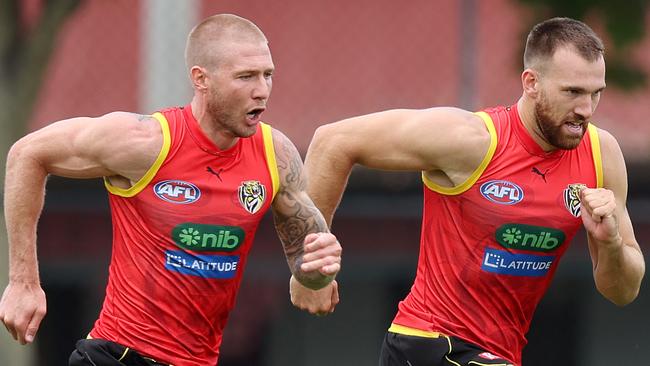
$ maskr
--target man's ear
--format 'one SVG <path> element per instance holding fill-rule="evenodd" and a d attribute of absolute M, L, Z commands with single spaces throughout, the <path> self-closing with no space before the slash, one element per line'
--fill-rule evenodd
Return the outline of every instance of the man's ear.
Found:
<path fill-rule="evenodd" d="M 193 66 L 190 71 L 190 77 L 193 87 L 198 91 L 202 91 L 207 90 L 207 70 L 199 66 Z"/>
<path fill-rule="evenodd" d="M 522 83 L 522 87 L 525 94 L 532 99 L 536 99 L 539 93 L 539 73 L 533 69 L 527 68 L 522 73 L 521 77 Z"/>

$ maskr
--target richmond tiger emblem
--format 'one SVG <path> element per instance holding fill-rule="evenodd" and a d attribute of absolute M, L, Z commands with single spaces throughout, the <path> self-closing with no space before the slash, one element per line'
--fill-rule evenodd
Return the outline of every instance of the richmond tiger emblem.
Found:
<path fill-rule="evenodd" d="M 566 209 L 575 217 L 581 217 L 580 203 L 581 205 L 580 194 L 582 189 L 586 188 L 586 184 L 575 183 L 577 184 L 569 184 L 564 191 L 564 201 Z"/>
<path fill-rule="evenodd" d="M 238 189 L 238 194 L 239 200 L 244 209 L 248 211 L 249 213 L 254 214 L 262 207 L 265 201 L 266 195 L 266 188 L 258 181 L 251 180 L 242 182 Z"/>

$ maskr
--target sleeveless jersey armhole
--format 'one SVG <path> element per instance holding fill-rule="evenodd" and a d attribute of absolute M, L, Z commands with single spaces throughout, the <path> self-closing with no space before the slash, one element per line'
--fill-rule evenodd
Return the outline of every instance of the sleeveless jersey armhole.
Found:
<path fill-rule="evenodd" d="M 444 187 L 435 183 L 426 176 L 424 172 L 422 172 L 422 180 L 426 187 L 435 192 L 445 195 L 456 195 L 461 194 L 473 186 L 483 173 L 490 162 L 495 152 L 497 145 L 497 135 L 493 120 L 490 115 L 484 112 L 476 112 L 475 114 L 482 118 L 487 128 L 490 135 L 490 145 L 483 159 L 480 164 L 468 178 L 462 183 L 454 187 Z"/>
<path fill-rule="evenodd" d="M 588 126 L 588 131 L 590 138 L 592 153 L 594 164 L 596 176 L 597 188 L 603 188 L 603 179 L 602 158 L 600 146 L 600 142 L 598 133 L 598 129 L 591 122 Z"/>
<path fill-rule="evenodd" d="M 275 197 L 275 196 L 279 189 L 279 174 L 276 159 L 272 135 L 272 129 L 270 125 L 260 122 L 263 136 L 264 147 L 267 164 L 269 172 L 271 176 L 273 188 L 273 192 L 272 201 Z"/>
<path fill-rule="evenodd" d="M 163 114 L 158 112 L 152 115 L 160 124 L 163 136 L 163 144 L 161 150 L 153 164 L 141 179 L 136 182 L 132 187 L 125 189 L 111 185 L 107 177 L 104 177 L 104 184 L 107 190 L 112 194 L 124 197 L 133 197 L 144 189 L 152 180 L 165 160 L 169 152 L 171 143 L 169 124 Z"/>

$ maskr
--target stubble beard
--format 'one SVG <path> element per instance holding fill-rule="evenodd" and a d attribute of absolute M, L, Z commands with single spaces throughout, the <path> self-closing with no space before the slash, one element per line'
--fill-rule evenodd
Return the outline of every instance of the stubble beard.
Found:
<path fill-rule="evenodd" d="M 249 137 L 255 133 L 255 130 L 250 131 L 243 122 L 238 123 L 238 119 L 233 112 L 227 110 L 227 103 L 223 102 L 224 98 L 215 90 L 210 90 L 207 102 L 206 109 L 212 123 L 216 128 L 224 131 L 234 137 Z"/>
<path fill-rule="evenodd" d="M 554 120 L 550 113 L 551 107 L 546 98 L 542 95 L 539 101 L 535 103 L 534 111 L 535 115 L 536 123 L 544 139 L 551 145 L 559 149 L 568 150 L 574 149 L 579 145 L 586 130 L 587 124 L 581 116 L 575 115 L 573 116 L 573 120 L 583 122 L 581 135 L 579 137 L 567 136 L 562 130 L 565 120 L 558 124 L 558 121 Z"/>

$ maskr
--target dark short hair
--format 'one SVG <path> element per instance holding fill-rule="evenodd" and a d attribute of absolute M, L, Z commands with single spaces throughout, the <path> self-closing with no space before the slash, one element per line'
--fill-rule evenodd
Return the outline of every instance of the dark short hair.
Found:
<path fill-rule="evenodd" d="M 534 26 L 528 35 L 524 55 L 524 67 L 528 69 L 535 61 L 539 59 L 552 57 L 555 52 L 559 47 L 568 46 L 573 46 L 583 58 L 588 61 L 592 62 L 604 55 L 604 46 L 602 41 L 594 31 L 589 26 L 582 22 L 574 19 L 562 17 L 555 17 L 542 22 Z"/>

